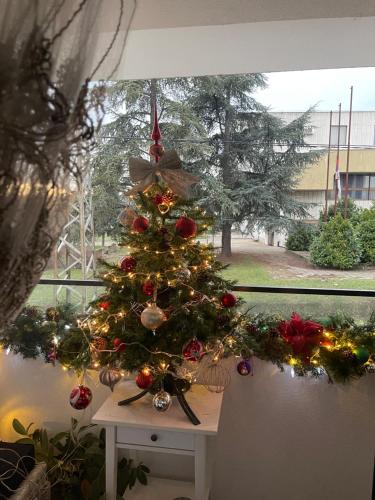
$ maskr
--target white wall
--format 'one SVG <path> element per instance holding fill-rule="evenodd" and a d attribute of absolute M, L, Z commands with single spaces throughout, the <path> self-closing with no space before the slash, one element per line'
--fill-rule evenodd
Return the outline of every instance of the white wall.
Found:
<path fill-rule="evenodd" d="M 352 116 L 351 146 L 374 146 L 375 116 L 375 111 L 353 111 Z M 329 140 L 329 134 L 330 112 L 320 111 L 311 113 L 310 125 L 314 127 L 312 133 L 304 138 L 308 144 L 319 145 L 327 147 Z M 275 112 L 273 114 L 283 120 L 286 124 L 302 116 L 302 112 Z M 349 112 L 343 111 L 341 115 L 341 126 L 347 126 L 346 142 L 348 138 Z M 332 115 L 332 126 L 338 125 L 339 113 L 335 111 Z M 348 100 L 349 98 L 349 89 L 348 91 Z"/>
<path fill-rule="evenodd" d="M 373 376 L 359 381 L 348 387 L 327 384 L 326 380 L 292 379 L 288 373 L 281 373 L 273 365 L 256 360 L 254 377 L 240 377 L 234 371 L 231 385 L 225 394 L 217 446 L 213 500 L 224 500 L 239 498 L 246 500 L 370 500 L 371 496 L 375 422 L 375 391 Z M 15 416 L 25 423 L 34 422 L 54 430 L 68 427 L 70 416 L 88 420 L 108 394 L 108 390 L 92 381 L 87 384 L 95 390 L 93 404 L 83 413 L 71 409 L 68 402 L 69 391 L 77 382 L 77 377 L 39 361 L 25 360 L 17 356 L 0 353 L 0 439 L 12 439 L 16 437 L 11 431 L 11 421 Z M 187 474 L 192 468 L 185 464 Z M 177 461 L 172 467 L 178 470 Z"/>
<path fill-rule="evenodd" d="M 213 500 L 243 499 L 253 500 L 370 500 L 374 460 L 375 406 L 375 389 L 373 376 L 354 382 L 352 386 L 330 385 L 324 380 L 292 379 L 289 374 L 279 372 L 277 368 L 268 363 L 256 361 L 254 377 L 233 377 L 233 383 L 225 393 L 219 437 Z"/>
<path fill-rule="evenodd" d="M 43 425 L 52 431 L 59 430 L 63 427 L 69 428 L 71 416 L 83 421 L 87 422 L 108 395 L 108 389 L 101 385 L 95 380 L 87 380 L 87 385 L 94 390 L 94 397 L 92 403 L 85 412 L 78 411 L 71 408 L 69 404 L 69 395 L 73 387 L 79 383 L 77 376 L 72 372 L 64 372 L 60 365 L 53 366 L 45 363 L 41 360 L 25 360 L 20 356 L 11 354 L 7 355 L 2 351 L 0 357 L 0 440 L 12 440 L 18 437 L 12 430 L 11 426 L 13 418 L 17 418 L 26 425 L 33 421 L 37 426 Z"/>

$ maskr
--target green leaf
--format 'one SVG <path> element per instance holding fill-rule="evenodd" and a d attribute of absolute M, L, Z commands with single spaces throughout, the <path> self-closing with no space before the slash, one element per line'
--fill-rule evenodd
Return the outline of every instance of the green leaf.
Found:
<path fill-rule="evenodd" d="M 32 436 L 34 441 L 39 441 L 40 437 L 40 429 L 36 429 L 33 433 Z"/>
<path fill-rule="evenodd" d="M 15 418 L 12 423 L 13 429 L 19 434 L 27 436 L 28 434 L 27 430 L 25 428 L 20 422 L 19 420 Z"/>
<path fill-rule="evenodd" d="M 55 445 L 64 438 L 68 439 L 67 438 L 69 437 L 69 433 L 65 431 L 64 431 L 57 434 L 50 439 L 51 444 Z"/>
<path fill-rule="evenodd" d="M 34 424 L 35 423 L 31 423 L 27 426 L 26 430 L 28 434 L 30 430 L 30 429 Z"/>
<path fill-rule="evenodd" d="M 23 444 L 32 444 L 33 446 L 34 442 L 31 438 L 25 437 L 27 438 L 22 438 L 16 441 L 16 443 Z"/>
<path fill-rule="evenodd" d="M 41 446 L 44 451 L 48 454 L 49 448 L 49 441 L 47 432 L 44 428 L 41 434 Z"/>
<path fill-rule="evenodd" d="M 136 482 L 137 478 L 137 473 L 136 469 L 132 469 L 130 470 L 129 485 L 129 489 L 132 489 L 134 486 Z"/>
<path fill-rule="evenodd" d="M 84 431 L 90 428 L 95 427 L 96 427 L 96 424 L 90 424 L 83 426 L 79 428 L 78 433 L 79 434 Z"/>
<path fill-rule="evenodd" d="M 137 477 L 139 481 L 142 485 L 147 485 L 148 480 L 146 475 L 144 471 L 142 469 L 138 468 L 137 471 Z"/>

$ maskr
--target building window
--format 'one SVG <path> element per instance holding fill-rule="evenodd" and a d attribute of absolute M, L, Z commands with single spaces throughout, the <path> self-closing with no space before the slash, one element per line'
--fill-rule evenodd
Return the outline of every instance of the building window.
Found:
<path fill-rule="evenodd" d="M 348 193 L 350 198 L 354 200 L 375 200 L 375 174 L 353 174 L 349 173 L 348 182 Z M 345 192 L 346 184 L 346 174 L 341 172 L 340 177 L 341 188 L 343 195 Z"/>
<path fill-rule="evenodd" d="M 338 141 L 339 137 L 340 139 L 339 145 L 346 145 L 347 143 L 347 126 L 345 125 L 341 125 L 340 127 L 332 124 L 331 129 L 331 146 L 336 146 L 338 145 Z M 340 129 L 340 137 L 339 134 L 339 127 Z"/>

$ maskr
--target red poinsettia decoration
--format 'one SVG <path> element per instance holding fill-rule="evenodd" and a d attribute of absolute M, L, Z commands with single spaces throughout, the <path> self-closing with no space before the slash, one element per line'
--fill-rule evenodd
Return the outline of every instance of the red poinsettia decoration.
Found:
<path fill-rule="evenodd" d="M 279 333 L 287 343 L 291 345 L 294 354 L 301 357 L 306 362 L 308 363 L 314 347 L 319 345 L 322 339 L 323 326 L 317 323 L 309 320 L 303 320 L 298 314 L 293 313 L 290 320 L 281 322 L 278 327 L 278 331 Z"/>

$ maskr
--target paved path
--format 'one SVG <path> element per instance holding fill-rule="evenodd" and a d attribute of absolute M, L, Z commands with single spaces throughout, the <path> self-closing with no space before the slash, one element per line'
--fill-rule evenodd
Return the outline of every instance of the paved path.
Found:
<path fill-rule="evenodd" d="M 375 269 L 366 269 L 362 268 L 348 271 L 330 270 L 316 269 L 301 256 L 280 247 L 268 246 L 258 242 L 248 239 L 234 236 L 232 239 L 232 248 L 233 256 L 228 262 L 236 262 L 248 257 L 255 263 L 261 264 L 277 278 L 301 278 L 305 277 L 312 278 L 331 278 L 346 279 L 350 278 L 355 279 L 375 279 Z M 215 246 L 220 246 L 220 238 L 215 236 Z"/>

